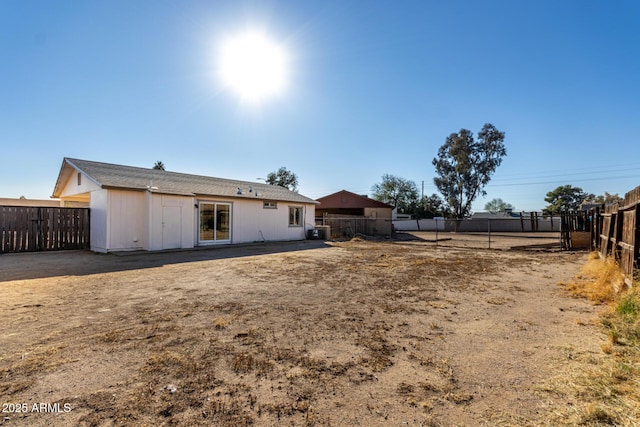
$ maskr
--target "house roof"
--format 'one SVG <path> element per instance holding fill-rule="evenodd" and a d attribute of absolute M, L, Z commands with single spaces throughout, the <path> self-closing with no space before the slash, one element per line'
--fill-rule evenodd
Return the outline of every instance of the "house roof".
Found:
<path fill-rule="evenodd" d="M 155 193 L 192 196 L 219 196 L 248 199 L 255 199 L 318 204 L 314 200 L 282 187 L 274 185 L 196 175 L 144 168 L 105 163 L 69 158 L 64 158 L 57 182 L 54 189 L 53 197 L 59 197 L 68 179 L 74 174 L 74 170 L 81 172 L 103 189 L 122 189 L 144 191 L 151 189 Z M 238 188 L 243 194 L 238 194 Z"/>
<path fill-rule="evenodd" d="M 360 195 L 344 190 L 316 199 L 320 204 L 317 209 L 349 209 L 372 208 L 386 208 L 393 209 L 394 207 L 385 203 Z"/>

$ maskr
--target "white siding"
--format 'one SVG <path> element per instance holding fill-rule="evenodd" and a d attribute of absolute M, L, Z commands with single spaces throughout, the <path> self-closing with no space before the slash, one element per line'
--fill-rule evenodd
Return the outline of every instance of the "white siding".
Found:
<path fill-rule="evenodd" d="M 232 211 L 232 243 L 245 243 L 265 240 L 269 241 L 300 240 L 305 238 L 307 229 L 313 228 L 315 209 L 315 205 L 278 201 L 276 209 L 263 209 L 263 200 L 234 200 Z M 302 227 L 289 227 L 289 206 L 303 207 Z"/>
<path fill-rule="evenodd" d="M 98 190 L 100 190 L 99 186 L 84 174 L 81 174 L 81 182 L 78 186 L 77 177 L 78 172 L 74 172 L 70 179 L 66 183 L 59 197 L 61 199 Z"/>
<path fill-rule="evenodd" d="M 90 246 L 92 251 L 101 252 L 106 252 L 108 249 L 107 234 L 108 236 L 108 223 L 107 219 L 108 203 L 108 190 L 99 190 L 91 192 L 90 203 Z"/>
<path fill-rule="evenodd" d="M 315 205 L 278 201 L 276 209 L 263 208 L 263 200 L 242 200 L 226 198 L 207 198 L 196 201 L 194 197 L 164 195 L 138 191 L 114 190 L 100 190 L 91 192 L 91 249 L 100 252 L 143 249 L 152 250 L 159 250 L 176 247 L 191 248 L 198 244 L 199 211 L 194 207 L 198 201 L 231 203 L 231 243 L 247 243 L 265 240 L 270 241 L 301 240 L 306 238 L 306 230 L 314 227 Z M 302 207 L 302 226 L 289 226 L 289 207 Z M 176 238 L 181 242 L 176 244 Z"/>
<path fill-rule="evenodd" d="M 147 233 L 145 225 L 145 214 L 146 210 L 145 203 L 145 192 L 139 191 L 108 190 L 109 194 L 108 201 L 108 234 L 109 238 L 108 243 L 108 250 L 114 251 L 121 250 L 130 250 L 143 249 L 148 247 L 147 240 Z"/>
<path fill-rule="evenodd" d="M 148 216 L 149 250 L 159 250 L 167 248 L 171 246 L 167 240 L 170 234 L 173 235 L 179 234 L 181 248 L 190 248 L 194 247 L 195 238 L 194 234 L 196 225 L 194 223 L 195 219 L 194 212 L 198 211 L 194 208 L 195 200 L 193 197 L 183 196 L 176 196 L 157 194 L 152 194 L 147 196 L 148 204 Z M 176 214 L 175 210 L 179 210 L 179 224 L 170 224 L 165 221 L 168 213 Z M 179 230 L 167 230 L 166 227 L 175 227 L 179 227 Z"/>

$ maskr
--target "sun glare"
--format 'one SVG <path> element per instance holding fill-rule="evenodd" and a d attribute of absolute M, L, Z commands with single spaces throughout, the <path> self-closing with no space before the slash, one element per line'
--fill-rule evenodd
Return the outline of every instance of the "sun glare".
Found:
<path fill-rule="evenodd" d="M 235 37 L 229 38 L 223 42 L 220 52 L 220 76 L 224 85 L 238 94 L 243 101 L 258 103 L 282 92 L 286 85 L 287 69 L 286 65 L 287 60 L 284 50 L 278 45 L 267 38 L 264 34 L 257 32 L 249 32 Z"/>

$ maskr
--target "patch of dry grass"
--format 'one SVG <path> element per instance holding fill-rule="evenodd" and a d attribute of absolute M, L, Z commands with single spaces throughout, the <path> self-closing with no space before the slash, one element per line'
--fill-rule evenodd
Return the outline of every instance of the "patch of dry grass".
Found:
<path fill-rule="evenodd" d="M 0 370 L 0 393 L 4 395 L 10 395 L 29 388 L 43 372 L 48 372 L 61 365 L 75 361 L 66 356 L 62 350 L 67 346 L 63 345 L 56 345 L 42 348 L 35 348 L 18 356 L 12 358 L 0 359 L 0 362 L 6 362 L 8 365 Z"/>
<path fill-rule="evenodd" d="M 589 257 L 587 264 L 583 267 L 580 275 L 574 280 L 566 284 L 567 289 L 574 295 L 585 297 L 596 303 L 609 303 L 614 301 L 623 288 L 624 284 L 624 277 L 617 263 L 610 257 L 603 260 L 600 259 L 598 253 L 594 252 Z"/>
<path fill-rule="evenodd" d="M 562 414 L 570 425 L 599 426 L 603 425 L 630 426 L 640 426 L 640 299 L 639 282 L 629 289 L 624 288 L 623 274 L 613 259 L 600 260 L 596 253 L 591 255 L 580 276 L 565 286 L 572 294 L 585 297 L 597 303 L 606 304 L 606 308 L 600 315 L 601 324 L 608 338 L 607 342 L 600 344 L 604 354 L 596 360 L 590 357 L 576 359 L 581 363 L 577 369 L 567 374 L 567 378 L 560 378 L 554 391 L 575 395 L 581 404 L 570 413 Z"/>

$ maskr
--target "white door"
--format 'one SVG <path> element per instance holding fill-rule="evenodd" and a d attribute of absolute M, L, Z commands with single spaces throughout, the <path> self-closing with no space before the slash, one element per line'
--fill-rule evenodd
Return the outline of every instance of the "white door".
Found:
<path fill-rule="evenodd" d="M 182 248 L 181 239 L 181 206 L 163 206 L 162 231 L 162 248 L 167 249 Z"/>

